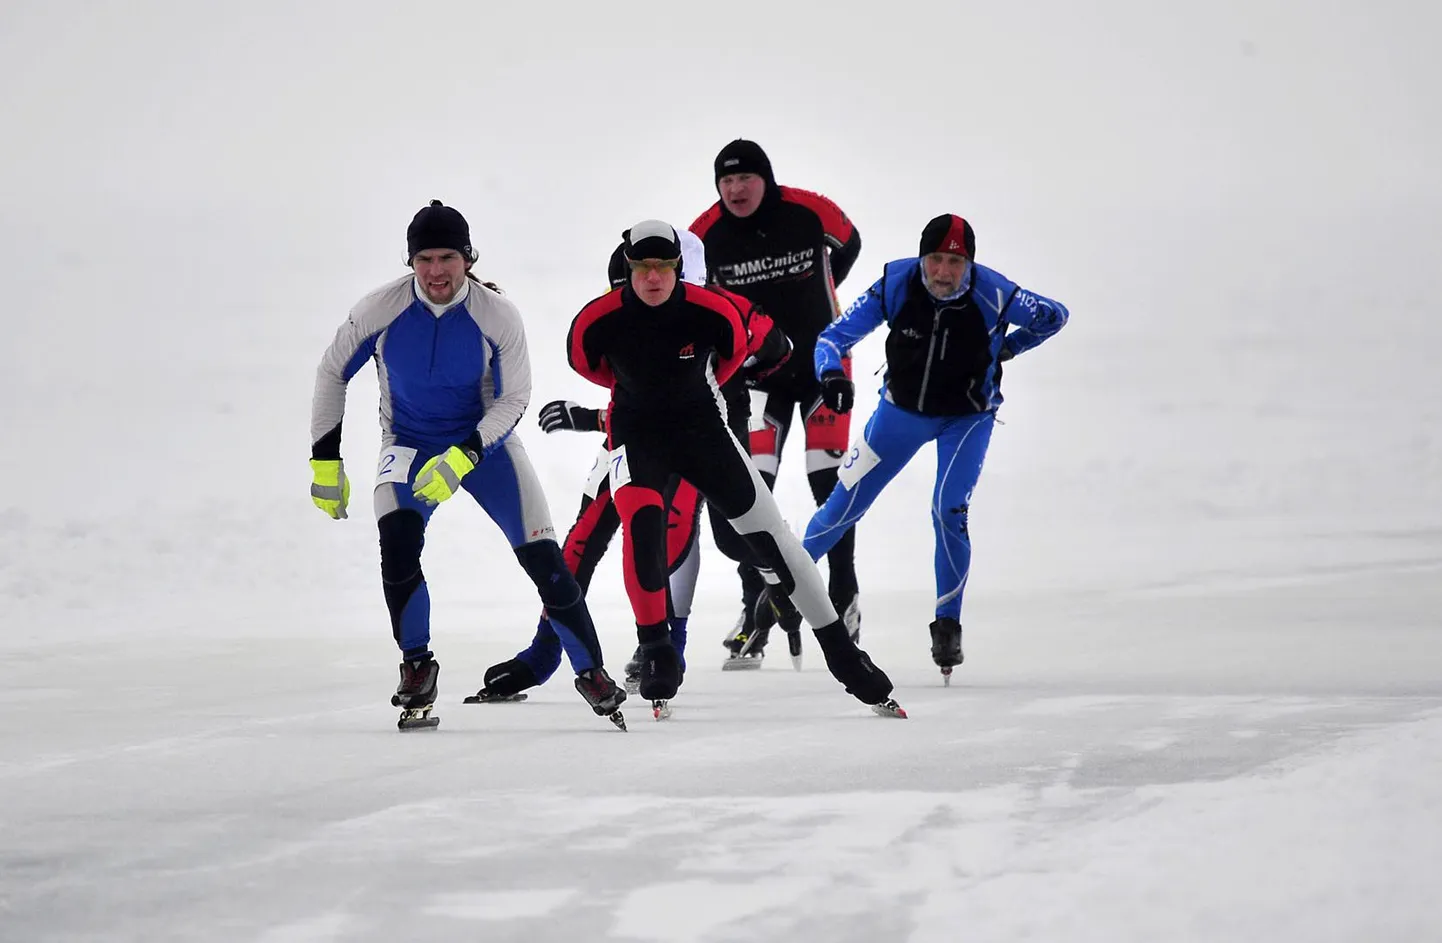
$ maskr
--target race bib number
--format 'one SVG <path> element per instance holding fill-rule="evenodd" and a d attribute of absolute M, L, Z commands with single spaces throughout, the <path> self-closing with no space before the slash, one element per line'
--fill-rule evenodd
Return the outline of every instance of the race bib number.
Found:
<path fill-rule="evenodd" d="M 600 492 L 601 487 L 608 479 L 610 468 L 610 450 L 603 446 L 599 451 L 587 478 L 583 493 L 588 497 L 594 500 Z"/>
<path fill-rule="evenodd" d="M 838 472 L 838 479 L 842 486 L 848 490 L 852 489 L 870 470 L 880 463 L 881 458 L 863 438 L 857 441 L 845 455 Z"/>
<path fill-rule="evenodd" d="M 631 476 L 627 459 L 626 446 L 623 444 L 611 452 L 609 458 L 609 473 L 612 495 L 616 494 L 620 488 L 629 483 Z"/>
<path fill-rule="evenodd" d="M 411 469 L 417 455 L 417 450 L 407 447 L 391 446 L 381 451 L 377 471 L 376 486 L 387 483 L 407 484 Z"/>

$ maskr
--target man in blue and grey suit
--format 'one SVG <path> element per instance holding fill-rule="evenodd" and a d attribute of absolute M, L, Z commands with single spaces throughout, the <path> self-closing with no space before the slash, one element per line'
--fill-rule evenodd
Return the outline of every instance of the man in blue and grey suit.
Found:
<path fill-rule="evenodd" d="M 477 258 L 465 219 L 457 210 L 434 201 L 416 214 L 407 231 L 407 263 L 413 271 L 373 291 L 356 304 L 320 362 L 311 414 L 313 502 L 333 519 L 345 519 L 350 487 L 341 459 L 340 442 L 347 383 L 368 361 L 375 361 L 379 379 L 382 446 L 374 491 L 384 593 L 396 642 L 402 653 L 401 680 L 391 703 L 403 708 L 400 727 L 432 726 L 438 667 L 430 649 L 430 599 L 420 563 L 426 525 L 435 507 L 462 490 L 471 495 L 502 530 L 540 597 L 577 675 L 576 686 L 594 710 L 625 728 L 617 708 L 626 696 L 603 669 L 600 646 L 582 592 L 563 561 L 543 492 L 515 428 L 529 402 L 532 377 L 520 312 L 493 286 L 479 281 L 469 272 Z"/>

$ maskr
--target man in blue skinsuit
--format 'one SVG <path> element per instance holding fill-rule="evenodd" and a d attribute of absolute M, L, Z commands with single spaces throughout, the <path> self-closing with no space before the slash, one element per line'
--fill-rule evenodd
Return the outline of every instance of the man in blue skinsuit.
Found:
<path fill-rule="evenodd" d="M 429 596 L 420 561 L 427 522 L 436 506 L 462 490 L 471 495 L 503 531 L 538 592 L 577 676 L 576 687 L 595 712 L 623 726 L 617 709 L 626 696 L 602 668 L 602 653 L 582 592 L 564 562 L 541 487 L 515 429 L 530 400 L 531 373 L 523 324 L 517 308 L 491 285 L 480 282 L 469 272 L 477 258 L 464 217 L 456 210 L 435 201 L 418 212 L 407 230 L 407 262 L 414 271 L 379 288 L 358 301 L 319 364 L 311 417 L 313 502 L 335 520 L 345 518 L 350 488 L 341 460 L 340 443 L 347 382 L 370 360 L 375 361 L 379 380 L 383 440 L 373 499 L 379 528 L 382 581 L 394 636 L 403 656 L 393 705 L 403 707 L 401 727 L 435 725 L 429 714 L 437 693 L 438 665 L 430 651 Z"/>
<path fill-rule="evenodd" d="M 930 627 L 932 657 L 949 683 L 952 667 L 963 662 L 960 616 L 971 556 L 967 519 L 972 492 L 980 475 L 1001 397 L 1002 364 L 1042 343 L 1066 325 L 1069 311 L 1060 303 L 1022 289 L 996 271 L 975 263 L 975 235 L 970 223 L 948 213 L 932 219 L 922 232 L 918 257 L 888 262 L 880 279 L 817 339 L 814 361 L 824 403 L 837 413 L 846 413 L 854 403 L 854 388 L 841 362 L 857 342 L 885 323 L 887 368 L 880 402 L 866 425 L 864 435 L 844 457 L 837 485 L 807 526 L 804 547 L 817 560 L 862 517 L 881 492 L 927 441 L 937 443 L 938 467 L 931 508 L 935 536 L 936 618 Z"/>

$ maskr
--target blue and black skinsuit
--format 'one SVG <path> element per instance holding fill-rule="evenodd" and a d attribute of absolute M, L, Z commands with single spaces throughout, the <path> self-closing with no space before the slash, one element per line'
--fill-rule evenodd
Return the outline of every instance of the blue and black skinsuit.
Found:
<path fill-rule="evenodd" d="M 920 259 L 910 258 L 887 263 L 882 277 L 836 321 L 823 330 L 816 344 L 814 363 L 817 377 L 842 369 L 842 360 L 855 344 L 885 322 L 890 329 L 886 342 L 887 368 L 879 405 L 866 424 L 863 438 L 844 457 L 837 486 L 808 524 L 803 546 L 817 560 L 860 519 L 885 487 L 927 441 L 937 442 L 938 464 L 931 510 L 935 536 L 936 615 L 958 620 L 972 554 L 967 525 L 969 503 L 983 463 L 1001 397 L 1002 363 L 1042 343 L 1065 325 L 1069 311 L 1059 303 L 1023 289 L 995 271 L 972 262 L 958 291 L 943 300 L 931 296 L 923 282 Z"/>
<path fill-rule="evenodd" d="M 523 323 L 516 306 L 497 292 L 469 277 L 449 306 L 426 301 L 409 273 L 369 294 L 355 306 L 322 359 L 317 375 L 311 426 L 313 459 L 338 459 L 347 383 L 369 360 L 375 361 L 379 379 L 382 446 L 373 499 L 379 528 L 382 581 L 395 639 L 407 661 L 430 656 L 430 601 L 420 562 L 426 525 L 434 509 L 415 497 L 411 488 L 423 463 L 454 445 L 478 453 L 482 458 L 460 483 L 504 533 L 538 592 L 576 673 L 602 665 L 602 653 L 582 592 L 563 561 L 542 488 L 515 429 L 530 400 L 531 374 Z"/>

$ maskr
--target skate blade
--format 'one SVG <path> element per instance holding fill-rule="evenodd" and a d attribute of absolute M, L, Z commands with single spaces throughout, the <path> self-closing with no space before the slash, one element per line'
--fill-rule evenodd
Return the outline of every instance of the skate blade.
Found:
<path fill-rule="evenodd" d="M 420 709 L 403 711 L 397 723 L 398 730 L 432 729 L 439 725 L 440 717 L 431 715 L 432 707 L 427 707 Z"/>
<path fill-rule="evenodd" d="M 493 695 L 483 690 L 474 695 L 464 697 L 463 704 L 519 703 L 528 699 L 528 694 L 523 692 L 509 695 Z"/>
<path fill-rule="evenodd" d="M 622 711 L 618 710 L 608 715 L 607 719 L 613 723 L 618 729 L 625 733 L 628 730 Z"/>
<path fill-rule="evenodd" d="M 652 702 L 653 718 L 659 721 L 670 718 L 673 714 L 668 699 L 654 699 Z"/>
<path fill-rule="evenodd" d="M 882 717 L 894 717 L 900 719 L 907 719 L 908 716 L 905 710 L 893 699 L 889 699 L 881 703 L 870 706 L 873 712 Z"/>
<path fill-rule="evenodd" d="M 790 656 L 793 667 L 798 672 L 802 670 L 802 647 L 801 638 L 799 630 L 787 630 L 788 647 Z"/>
<path fill-rule="evenodd" d="M 758 655 L 756 656 L 728 658 L 722 665 L 722 671 L 736 671 L 755 670 L 761 667 L 763 656 Z"/>
<path fill-rule="evenodd" d="M 639 693 L 640 685 L 639 679 L 626 679 L 623 686 L 628 695 L 636 695 Z"/>
<path fill-rule="evenodd" d="M 944 667 L 940 669 L 943 680 L 943 685 L 948 688 L 951 684 L 952 675 L 953 671 L 952 667 Z"/>

